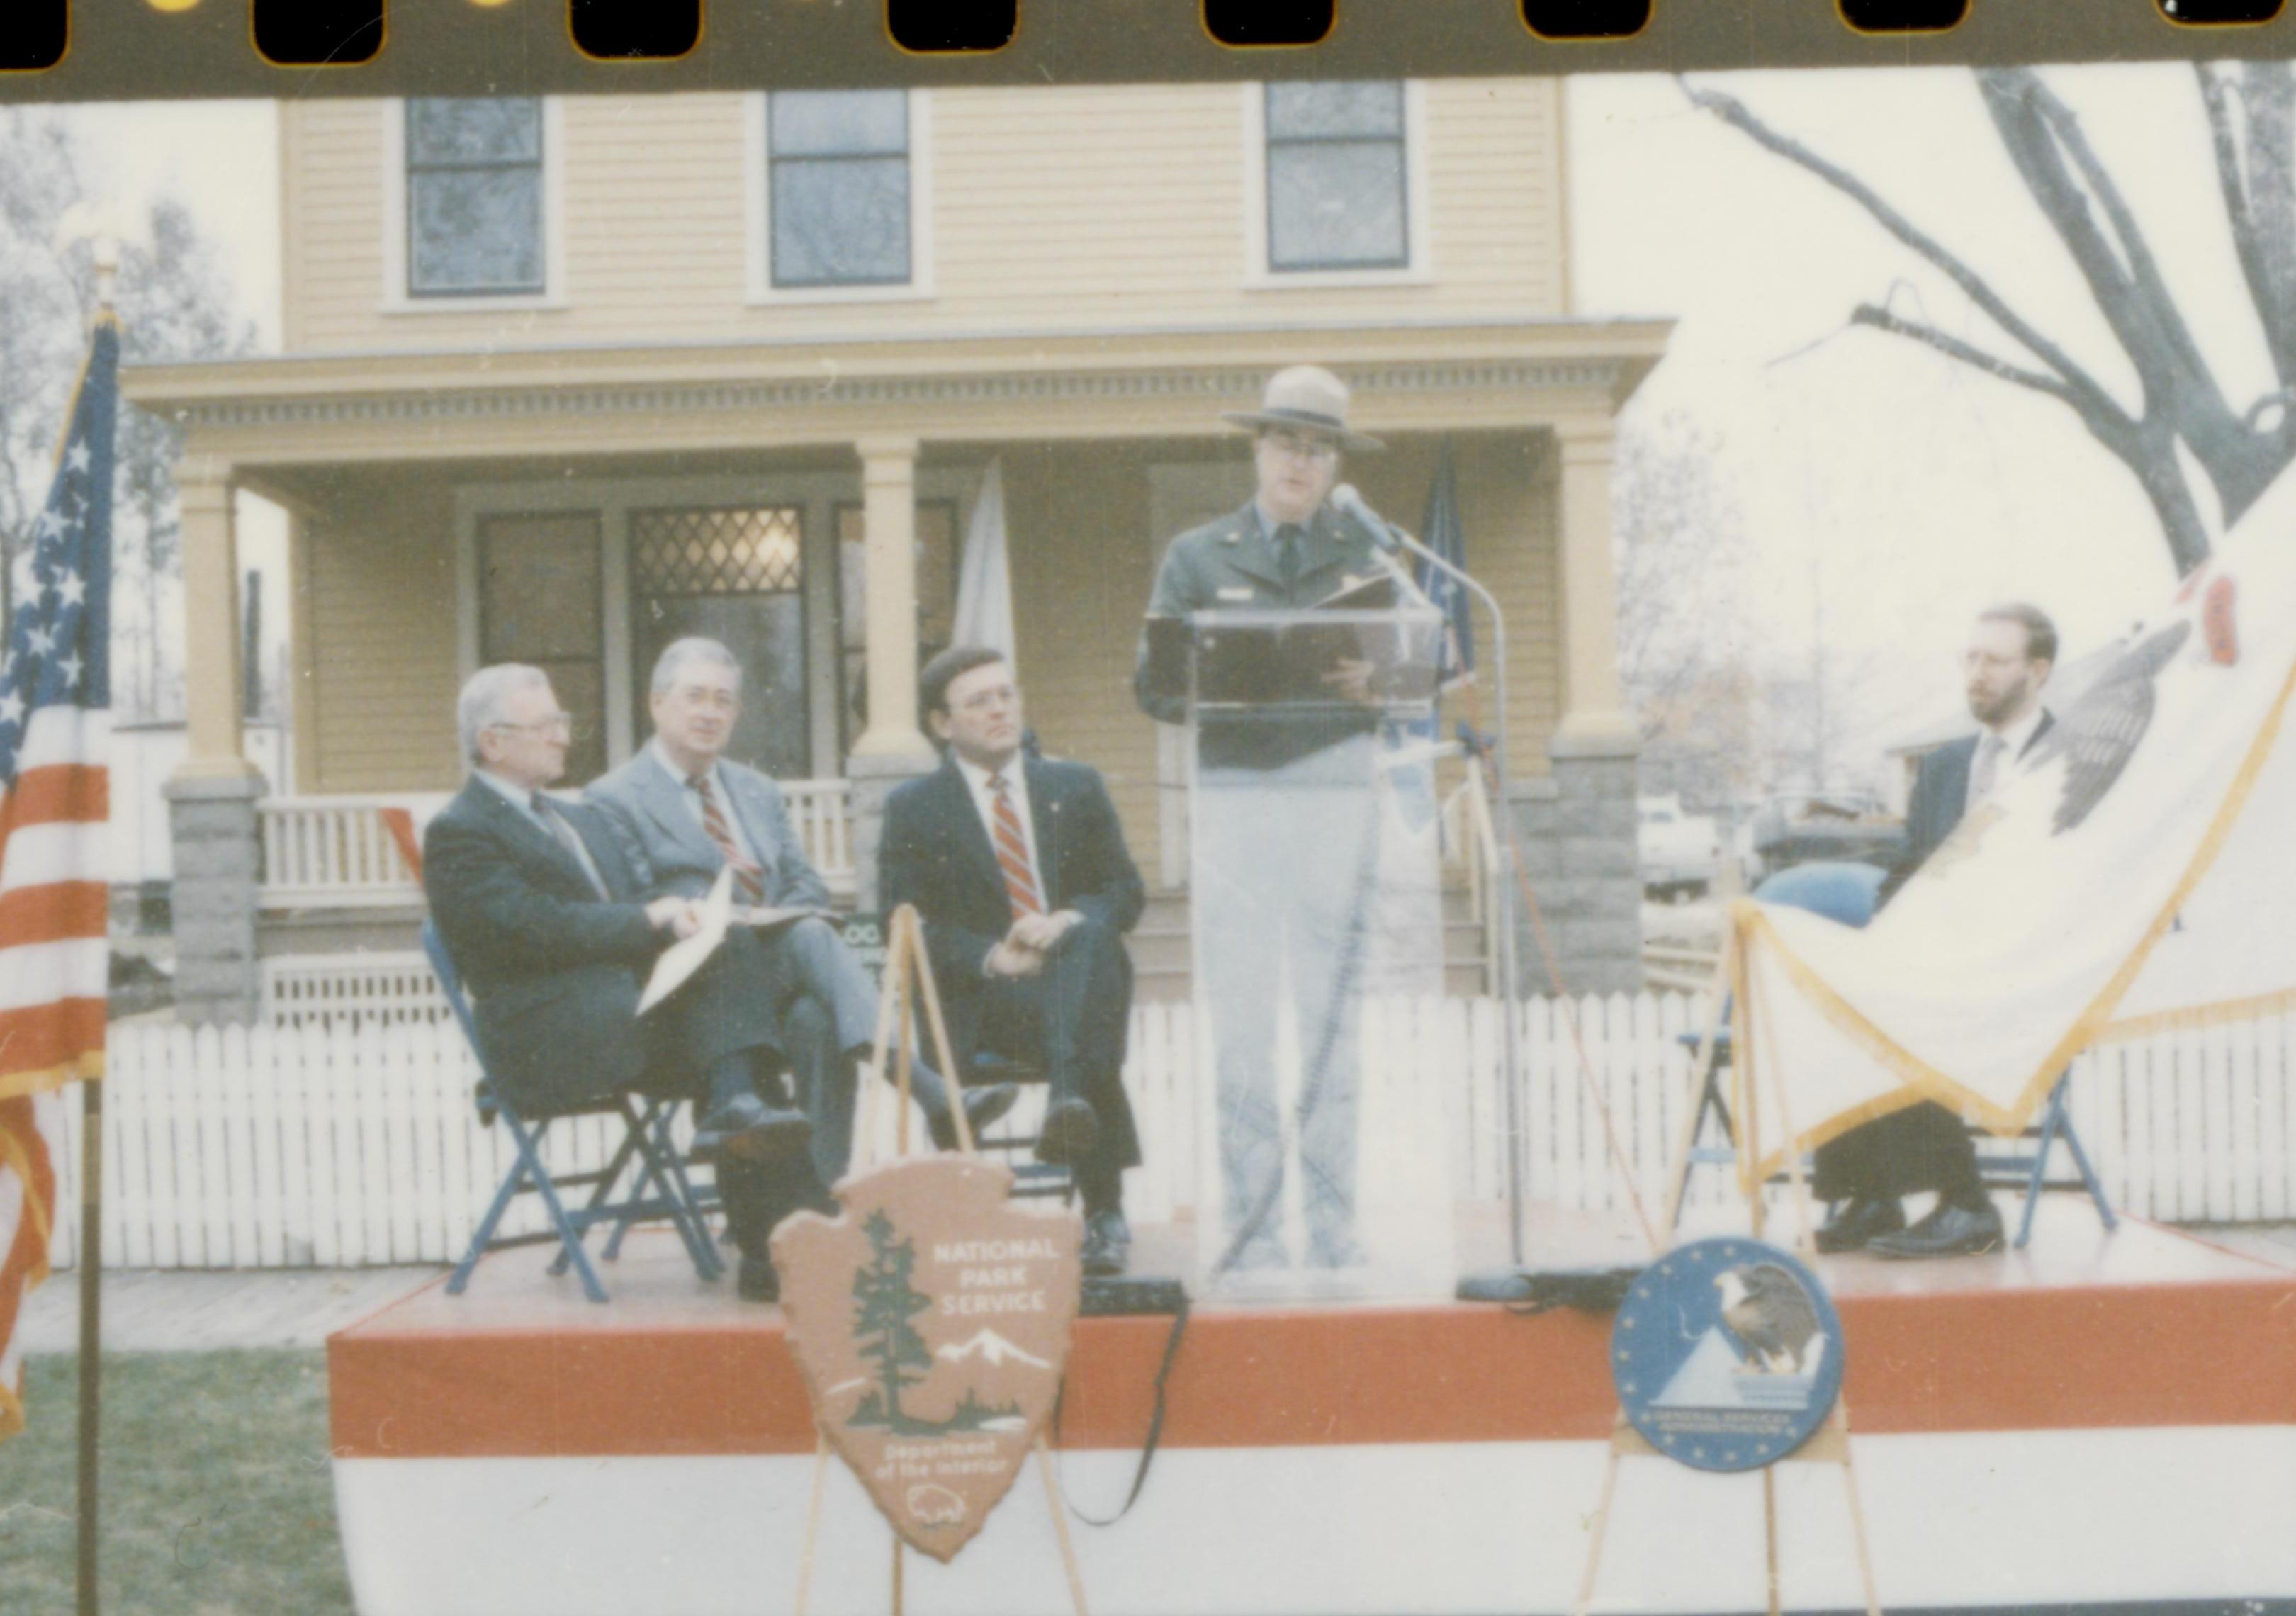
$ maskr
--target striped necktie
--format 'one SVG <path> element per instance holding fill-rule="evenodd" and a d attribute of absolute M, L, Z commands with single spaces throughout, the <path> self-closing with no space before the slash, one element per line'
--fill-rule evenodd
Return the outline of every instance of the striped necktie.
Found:
<path fill-rule="evenodd" d="M 700 798 L 704 832 L 734 873 L 734 894 L 743 902 L 754 907 L 763 904 L 765 897 L 761 867 L 741 853 L 707 773 L 693 776 L 688 783 Z"/>
<path fill-rule="evenodd" d="M 1004 776 L 998 774 L 989 776 L 988 783 L 991 795 L 996 851 L 1014 918 L 1044 914 L 1045 909 L 1037 880 L 1029 857 L 1026 836 Z"/>

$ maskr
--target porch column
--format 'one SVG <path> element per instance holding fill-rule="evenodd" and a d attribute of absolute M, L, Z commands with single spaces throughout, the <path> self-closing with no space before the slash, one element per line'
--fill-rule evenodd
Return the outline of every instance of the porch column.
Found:
<path fill-rule="evenodd" d="M 1553 429 L 1560 461 L 1557 501 L 1563 665 L 1562 735 L 1589 739 L 1632 739 L 1637 732 L 1622 702 L 1618 663 L 1611 488 L 1615 447 L 1615 422 L 1608 418 L 1559 422 Z"/>
<path fill-rule="evenodd" d="M 1616 425 L 1608 416 L 1569 418 L 1555 423 L 1562 701 L 1561 721 L 1549 744 L 1551 792 L 1521 796 L 1511 805 L 1523 838 L 1525 869 L 1534 886 L 1564 986 L 1570 993 L 1628 991 L 1641 987 L 1639 883 L 1636 804 L 1638 731 L 1622 700 L 1617 649 L 1611 492 Z M 1523 937 L 1516 952 L 1523 964 L 1522 991 L 1548 991 L 1536 938 Z"/>
<path fill-rule="evenodd" d="M 185 618 L 187 753 L 163 788 L 169 803 L 174 865 L 171 899 L 178 1015 L 192 1021 L 250 1021 L 259 1011 L 260 986 L 255 933 L 260 866 L 256 805 L 265 783 L 242 753 L 239 571 L 234 528 L 232 466 L 213 457 L 187 450 L 177 469 Z"/>
<path fill-rule="evenodd" d="M 920 445 L 915 438 L 886 436 L 861 439 L 855 445 L 862 463 L 867 611 L 865 649 L 867 723 L 848 762 L 858 898 L 864 909 L 877 907 L 877 872 L 884 799 L 900 782 L 931 770 L 936 757 L 919 728 L 916 693 L 915 463 Z"/>

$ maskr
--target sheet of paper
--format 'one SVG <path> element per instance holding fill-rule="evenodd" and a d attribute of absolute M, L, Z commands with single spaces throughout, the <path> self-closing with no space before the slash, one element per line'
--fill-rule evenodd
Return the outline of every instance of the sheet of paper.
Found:
<path fill-rule="evenodd" d="M 644 1015 L 685 983 L 723 942 L 730 922 L 732 869 L 723 869 L 702 905 L 700 928 L 691 936 L 673 943 L 659 958 L 639 1002 L 638 1013 Z"/>
<path fill-rule="evenodd" d="M 732 917 L 735 923 L 746 924 L 761 932 L 774 931 L 807 918 L 834 919 L 831 911 L 814 907 L 775 907 L 759 906 L 736 910 Z"/>

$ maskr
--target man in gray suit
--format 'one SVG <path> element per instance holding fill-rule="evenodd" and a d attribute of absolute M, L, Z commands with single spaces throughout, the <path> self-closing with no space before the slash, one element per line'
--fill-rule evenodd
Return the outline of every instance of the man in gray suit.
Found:
<path fill-rule="evenodd" d="M 634 758 L 586 788 L 586 800 L 602 810 L 645 893 L 700 897 L 731 866 L 737 906 L 827 910 L 832 895 L 804 852 L 778 788 L 767 775 L 723 757 L 739 718 L 741 668 L 726 646 L 714 640 L 687 636 L 667 646 L 653 668 L 649 701 L 655 735 Z M 823 919 L 805 917 L 760 934 L 765 965 L 761 988 L 780 1015 L 786 1053 L 812 1126 L 816 1165 L 824 1183 L 833 1184 L 848 1167 L 851 1151 L 858 1063 L 872 1052 L 877 1023 L 878 990 L 832 927 Z M 955 1143 L 948 1086 L 922 1060 L 914 1064 L 912 1086 L 936 1143 L 946 1149 Z M 1015 1090 L 1004 1084 L 967 1093 L 967 1116 L 978 1128 L 1010 1109 Z"/>

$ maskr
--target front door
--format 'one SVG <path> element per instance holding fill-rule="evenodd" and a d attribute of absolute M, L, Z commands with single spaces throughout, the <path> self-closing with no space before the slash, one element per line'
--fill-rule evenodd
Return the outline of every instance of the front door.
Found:
<path fill-rule="evenodd" d="M 635 733 L 642 737 L 652 731 L 647 710 L 653 664 L 661 651 L 677 638 L 698 635 L 725 643 L 743 667 L 742 712 L 727 755 L 783 779 L 811 775 L 802 571 L 802 509 L 793 506 L 636 509 L 629 513 L 628 554 Z"/>

